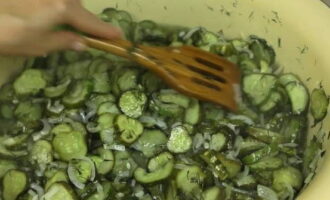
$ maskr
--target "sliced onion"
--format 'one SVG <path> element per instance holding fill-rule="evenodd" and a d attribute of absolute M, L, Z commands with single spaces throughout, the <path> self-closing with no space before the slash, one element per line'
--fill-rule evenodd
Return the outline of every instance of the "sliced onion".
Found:
<path fill-rule="evenodd" d="M 84 110 L 80 109 L 79 111 L 79 115 L 81 119 L 81 120 L 84 124 L 87 123 L 86 116 Z"/>
<path fill-rule="evenodd" d="M 202 27 L 195 27 L 191 29 L 184 35 L 183 39 L 186 40 L 190 38 L 194 33 L 202 29 Z"/>
<path fill-rule="evenodd" d="M 103 187 L 100 183 L 96 183 L 96 187 L 98 195 L 99 195 L 99 199 L 104 199 L 105 197 L 105 195 Z"/>
<path fill-rule="evenodd" d="M 234 99 L 238 105 L 239 104 L 244 101 L 242 99 L 242 94 L 240 84 L 232 84 L 234 92 Z"/>
<path fill-rule="evenodd" d="M 33 134 L 32 137 L 34 141 L 36 141 L 46 136 L 50 133 L 51 127 L 51 126 L 47 119 L 42 119 L 41 121 L 43 124 L 43 128 L 42 130 L 38 132 Z"/>
<path fill-rule="evenodd" d="M 63 122 L 64 117 L 62 115 L 59 117 L 48 118 L 48 122 L 51 124 L 58 124 Z"/>
<path fill-rule="evenodd" d="M 254 124 L 254 121 L 250 118 L 244 115 L 240 115 L 228 114 L 228 117 L 233 120 L 239 120 L 245 123 L 245 124 L 252 125 Z"/>
<path fill-rule="evenodd" d="M 43 196 L 45 192 L 44 191 L 43 187 L 40 186 L 40 185 L 33 183 L 29 186 L 32 187 L 30 188 L 37 192 L 38 196 L 41 197 Z"/>
<path fill-rule="evenodd" d="M 252 194 L 248 191 L 236 188 L 224 182 L 223 181 L 222 185 L 227 188 L 231 190 L 232 191 L 243 194 L 250 195 Z"/>
<path fill-rule="evenodd" d="M 126 147 L 124 145 L 114 144 L 111 145 L 105 144 L 103 145 L 105 149 L 109 149 L 119 151 L 125 151 L 126 149 Z"/>
<path fill-rule="evenodd" d="M 278 197 L 275 191 L 268 187 L 262 185 L 258 185 L 257 188 L 257 190 L 258 196 L 265 200 L 278 200 Z"/>
<path fill-rule="evenodd" d="M 56 100 L 58 101 L 55 101 L 54 106 L 51 105 L 51 100 L 48 100 L 47 105 L 47 110 L 48 110 L 54 113 L 58 114 L 62 112 L 65 108 L 64 105 L 61 104 L 60 101 Z"/>
<path fill-rule="evenodd" d="M 97 114 L 97 110 L 95 109 L 90 111 L 86 114 L 86 116 L 85 117 L 87 121 L 87 124 L 89 122 L 91 118 L 92 118 Z"/>
<path fill-rule="evenodd" d="M 79 189 L 83 189 L 85 188 L 85 184 L 80 182 L 77 178 L 74 173 L 75 169 L 73 165 L 70 163 L 67 170 L 68 176 L 72 184 Z"/>
<path fill-rule="evenodd" d="M 90 123 L 87 123 L 86 128 L 88 132 L 92 133 L 96 133 L 100 131 L 100 130 L 96 123 L 92 122 L 88 122 Z"/>
<path fill-rule="evenodd" d="M 72 184 L 78 188 L 79 189 L 83 189 L 85 188 L 85 184 L 80 182 L 79 181 L 75 175 L 74 172 L 75 168 L 71 162 L 70 162 L 67 170 L 69 178 Z M 83 157 L 78 159 L 78 160 L 82 160 L 88 162 L 91 166 L 91 175 L 89 179 L 91 181 L 93 181 L 95 178 L 96 172 L 94 163 L 90 158 L 86 157 Z"/>
<path fill-rule="evenodd" d="M 31 197 L 32 195 L 32 200 L 39 200 L 40 197 L 38 195 L 35 191 L 30 189 L 29 191 L 28 189 L 28 193 Z"/>

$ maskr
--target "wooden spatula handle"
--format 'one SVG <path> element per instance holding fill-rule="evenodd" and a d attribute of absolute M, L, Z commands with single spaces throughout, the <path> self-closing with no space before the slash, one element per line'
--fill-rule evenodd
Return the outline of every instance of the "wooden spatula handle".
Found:
<path fill-rule="evenodd" d="M 112 53 L 119 56 L 127 58 L 131 58 L 132 55 L 130 51 L 128 50 L 133 49 L 131 50 L 135 49 L 134 45 L 130 42 L 126 40 L 119 39 L 113 40 L 105 40 L 97 39 L 89 37 L 84 37 L 85 40 L 87 45 L 90 47 L 108 52 Z"/>

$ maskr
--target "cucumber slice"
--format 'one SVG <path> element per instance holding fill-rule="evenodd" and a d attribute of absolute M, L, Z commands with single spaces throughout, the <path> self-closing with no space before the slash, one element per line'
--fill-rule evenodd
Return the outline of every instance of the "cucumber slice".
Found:
<path fill-rule="evenodd" d="M 137 142 L 133 144 L 133 147 L 139 151 L 141 151 L 145 156 L 149 158 L 154 156 L 159 153 L 163 150 L 165 149 L 168 139 L 164 133 L 162 131 L 158 130 L 145 130 L 141 136 L 137 141 Z"/>
<path fill-rule="evenodd" d="M 84 103 L 87 99 L 92 91 L 93 87 L 93 83 L 91 81 L 87 80 L 80 80 L 73 83 L 72 92 L 64 96 L 62 99 L 63 104 L 68 107 L 78 107 Z"/>
<path fill-rule="evenodd" d="M 5 175 L 2 181 L 2 190 L 3 194 L 2 195 L 4 200 L 16 200 L 17 197 L 24 191 L 28 184 L 28 179 L 27 175 L 23 172 L 18 170 L 9 170 Z"/>
<path fill-rule="evenodd" d="M 258 105 L 264 102 L 270 95 L 273 88 L 275 87 L 277 80 L 275 76 L 266 74 L 248 74 L 250 75 L 246 75 L 243 79 L 243 90 L 250 100 L 252 104 L 257 105 Z"/>
<path fill-rule="evenodd" d="M 75 62 L 70 64 L 66 66 L 64 66 L 64 74 L 61 76 L 68 76 L 72 78 L 77 80 L 81 79 L 85 79 L 88 78 L 89 74 L 89 69 L 88 69 L 90 65 L 91 61 L 92 60 L 83 60 L 81 61 Z M 59 77 L 61 77 L 60 75 Z"/>
<path fill-rule="evenodd" d="M 6 103 L 2 103 L 4 104 L 0 104 L 0 118 L 2 117 L 3 119 L 7 119 L 9 120 L 14 118 L 14 114 L 15 106 L 12 104 Z"/>
<path fill-rule="evenodd" d="M 289 83 L 293 82 L 297 83 L 300 82 L 299 78 L 295 75 L 291 73 L 286 73 L 288 74 L 284 74 L 280 76 L 278 80 L 279 80 L 279 83 L 283 85 L 284 86 L 285 86 Z"/>
<path fill-rule="evenodd" d="M 58 85 L 57 86 L 49 87 L 45 88 L 44 93 L 45 96 L 51 98 L 57 98 L 61 96 L 66 92 L 68 88 L 71 83 L 71 79 L 69 78 L 64 78 L 62 82 Z"/>
<path fill-rule="evenodd" d="M 91 158 L 95 164 L 96 170 L 97 168 L 97 173 L 101 174 L 102 175 L 108 174 L 113 168 L 114 166 L 114 155 L 112 151 L 103 148 L 99 148 L 96 150 L 97 156 L 92 156 Z"/>
<path fill-rule="evenodd" d="M 138 87 L 137 82 L 138 84 L 138 81 L 139 71 L 135 69 L 129 68 L 120 68 L 112 72 L 111 76 L 111 80 L 112 90 L 115 95 L 119 95 L 122 92 L 126 92 L 126 91 L 134 89 Z"/>
<path fill-rule="evenodd" d="M 146 102 L 147 102 L 147 98 L 145 94 L 142 92 L 138 90 L 133 90 L 123 93 L 119 100 L 119 106 L 122 112 L 128 116 L 132 118 L 137 118 L 141 116 L 145 108 Z"/>
<path fill-rule="evenodd" d="M 14 112 L 15 117 L 22 122 L 28 127 L 33 128 L 38 127 L 39 123 L 40 124 L 39 120 L 42 118 L 43 110 L 42 106 L 40 104 L 29 102 L 31 101 L 24 101 L 20 103 L 19 103 Z"/>
<path fill-rule="evenodd" d="M 162 86 L 162 82 L 160 78 L 155 75 L 151 72 L 147 71 L 149 72 L 144 73 L 141 79 L 141 82 L 144 88 L 148 93 L 152 93 L 158 91 Z"/>
<path fill-rule="evenodd" d="M 260 110 L 260 111 L 264 112 L 268 112 L 276 108 L 279 103 L 282 102 L 282 96 L 279 92 L 275 91 L 273 93 L 272 91 L 269 97 L 265 102 L 261 104 L 259 108 Z"/>
<path fill-rule="evenodd" d="M 275 59 L 275 52 L 273 48 L 267 44 L 267 41 L 263 39 L 259 38 L 255 36 L 251 36 L 252 43 L 249 46 L 254 55 L 254 58 L 258 64 L 260 61 L 264 61 L 268 63 L 270 65 L 274 63 Z"/>
<path fill-rule="evenodd" d="M 98 127 L 100 131 L 110 129 L 114 127 L 114 120 L 116 116 L 116 115 L 109 113 L 105 113 L 101 115 L 100 115 L 98 119 L 98 124 L 97 128 Z"/>
<path fill-rule="evenodd" d="M 256 151 L 266 146 L 266 144 L 262 142 L 261 142 L 258 140 L 251 138 L 246 138 L 240 145 L 240 155 L 243 156 L 253 152 L 254 151 Z"/>
<path fill-rule="evenodd" d="M 291 186 L 292 188 L 297 189 L 301 188 L 301 187 L 303 183 L 303 177 L 300 171 L 297 169 L 293 167 L 286 167 L 278 170 L 274 171 L 273 188 L 277 191 L 283 191 L 287 190 L 287 186 Z"/>
<path fill-rule="evenodd" d="M 151 159 L 148 164 L 148 168 L 149 172 L 142 168 L 137 168 L 134 173 L 134 176 L 137 181 L 145 184 L 148 183 L 152 183 L 165 179 L 170 176 L 171 172 L 173 171 L 174 165 L 174 160 L 173 156 L 169 153 L 168 152 L 164 152 Z"/>
<path fill-rule="evenodd" d="M 47 200 L 76 200 L 78 199 L 76 195 L 70 186 L 66 183 L 61 182 L 59 183 L 53 183 L 44 195 L 44 199 Z"/>
<path fill-rule="evenodd" d="M 277 157 L 266 157 L 257 162 L 253 164 L 249 165 L 249 168 L 254 171 L 257 170 L 274 170 L 280 168 L 283 164 L 283 160 Z"/>
<path fill-rule="evenodd" d="M 86 106 L 91 109 L 95 109 L 99 108 L 99 106 L 103 103 L 108 102 L 112 102 L 113 104 L 116 100 L 115 96 L 112 96 L 114 95 L 107 93 L 109 94 L 95 94 L 91 95 L 91 96 L 86 103 Z"/>
<path fill-rule="evenodd" d="M 36 69 L 27 69 L 17 78 L 13 84 L 14 89 L 17 95 L 24 95 L 22 96 L 31 95 L 35 95 L 37 94 L 48 85 L 43 71 Z"/>
<path fill-rule="evenodd" d="M 17 167 L 17 163 L 15 161 L 4 159 L 0 159 L 0 178 L 2 179 L 5 174 L 10 170 L 18 168 Z"/>
<path fill-rule="evenodd" d="M 289 83 L 288 83 L 285 88 L 288 94 L 291 104 L 291 109 L 294 114 L 300 114 L 305 111 L 308 105 L 309 101 L 309 97 L 308 92 L 305 86 L 299 83 L 293 82 Z"/>
<path fill-rule="evenodd" d="M 275 143 L 279 144 L 284 142 L 285 140 L 284 136 L 276 132 L 271 131 L 267 129 L 260 128 L 254 127 L 248 127 L 246 130 L 247 133 L 251 136 L 262 142 L 264 142 L 270 144 Z"/>
<path fill-rule="evenodd" d="M 93 92 L 97 93 L 101 93 L 105 94 L 110 92 L 111 91 L 110 82 L 109 76 L 107 72 L 102 72 L 104 73 L 96 73 L 92 75 L 93 87 Z"/>
<path fill-rule="evenodd" d="M 220 133 L 213 134 L 211 137 L 210 145 L 210 149 L 218 152 L 220 151 L 226 146 L 227 142 L 227 138 L 223 133 L 219 132 Z"/>
<path fill-rule="evenodd" d="M 132 157 L 128 151 L 114 151 L 114 155 L 115 161 L 114 166 L 111 172 L 110 173 L 115 177 L 117 177 L 123 179 L 132 177 L 132 176 L 134 172 L 137 167 L 137 165 L 132 158 Z M 127 186 L 126 184 L 125 187 Z"/>
<path fill-rule="evenodd" d="M 209 188 L 203 192 L 202 197 L 203 195 L 203 200 L 218 200 L 223 198 L 224 196 L 224 194 L 220 188 L 216 187 L 213 187 Z"/>
<path fill-rule="evenodd" d="M 179 189 L 184 193 L 187 195 L 193 196 L 197 196 L 201 194 L 201 187 L 206 177 L 206 176 L 200 167 L 192 165 L 193 166 L 187 166 L 183 169 L 178 172 L 176 176 L 176 184 L 178 188 Z"/>
<path fill-rule="evenodd" d="M 178 127 L 174 127 L 171 131 L 171 134 L 169 139 L 167 143 L 167 147 L 169 150 L 170 151 L 174 153 L 184 153 L 190 150 L 192 146 L 192 139 L 189 135 L 189 132 L 182 126 L 176 126 Z"/>
<path fill-rule="evenodd" d="M 114 102 L 105 102 L 100 104 L 97 110 L 97 114 L 100 115 L 107 113 L 116 114 L 121 114 L 121 112 L 118 107 Z"/>
<path fill-rule="evenodd" d="M 111 19 L 120 20 L 132 21 L 132 19 L 131 15 L 127 12 L 122 10 L 117 10 L 114 8 L 108 8 L 104 9 L 102 13 L 107 16 L 108 20 L 113 20 Z"/>
<path fill-rule="evenodd" d="M 15 98 L 15 92 L 14 88 L 12 84 L 6 84 L 0 87 L 0 101 L 7 102 L 13 101 Z"/>
<path fill-rule="evenodd" d="M 192 125 L 194 125 L 198 123 L 201 117 L 201 113 L 200 104 L 198 100 L 194 99 L 192 99 L 189 106 L 186 110 L 185 115 L 185 119 L 184 119 L 186 123 L 188 123 Z"/>
<path fill-rule="evenodd" d="M 242 160 L 244 164 L 249 165 L 255 163 L 264 158 L 277 152 L 276 148 L 275 148 L 271 146 L 267 146 L 250 154 L 244 157 L 243 158 Z"/>
<path fill-rule="evenodd" d="M 176 119 L 177 118 L 181 118 L 184 113 L 184 109 L 178 105 L 174 104 L 167 104 L 163 103 L 157 99 L 155 98 L 151 100 L 149 106 L 152 111 L 157 113 L 162 116 Z"/>
<path fill-rule="evenodd" d="M 190 104 L 190 98 L 173 90 L 169 89 L 165 90 L 161 90 L 158 96 L 158 98 L 161 102 L 171 104 L 175 104 L 185 108 L 188 108 Z"/>
<path fill-rule="evenodd" d="M 315 123 L 319 122 L 323 120 L 327 114 L 328 107 L 329 103 L 329 99 L 325 92 L 323 88 L 318 88 L 320 89 L 315 89 L 312 91 L 311 98 L 311 107 L 310 109 L 315 122 Z"/>
<path fill-rule="evenodd" d="M 129 144 L 130 144 L 137 140 L 142 134 L 144 129 L 141 123 L 138 121 L 134 119 L 128 117 L 124 115 L 120 115 L 116 118 L 115 123 L 117 128 L 121 135 L 120 134 L 120 138 L 124 143 Z"/>

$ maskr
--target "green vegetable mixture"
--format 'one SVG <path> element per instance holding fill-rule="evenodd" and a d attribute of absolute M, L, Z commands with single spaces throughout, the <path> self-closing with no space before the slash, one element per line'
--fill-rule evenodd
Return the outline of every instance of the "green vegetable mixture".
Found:
<path fill-rule="evenodd" d="M 232 113 L 216 105 L 187 97 L 169 88 L 156 76 L 142 67 L 122 58 L 93 49 L 83 52 L 66 51 L 52 54 L 47 57 L 29 59 L 20 75 L 0 89 L 0 177 L 1 199 L 6 200 L 117 200 L 283 200 L 294 199 L 311 173 L 311 166 L 321 146 L 315 138 L 306 145 L 307 115 L 310 109 L 316 123 L 321 122 L 326 115 L 329 102 L 323 88 L 314 89 L 311 95 L 297 75 L 280 73 L 275 64 L 275 53 L 265 40 L 252 36 L 247 39 L 226 39 L 220 34 L 211 32 L 201 27 L 194 28 L 172 27 L 157 24 L 149 20 L 137 22 L 125 11 L 108 8 L 99 17 L 123 29 L 126 38 L 138 44 L 161 46 L 192 45 L 225 57 L 239 66 L 242 72 L 242 99 L 239 103 L 240 113 Z"/>

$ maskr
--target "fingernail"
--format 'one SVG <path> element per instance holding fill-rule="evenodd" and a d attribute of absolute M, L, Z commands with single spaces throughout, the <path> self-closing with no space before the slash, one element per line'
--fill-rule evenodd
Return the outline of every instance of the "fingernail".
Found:
<path fill-rule="evenodd" d="M 77 51 L 84 51 L 87 47 L 84 43 L 80 42 L 74 42 L 72 46 L 73 49 Z"/>

